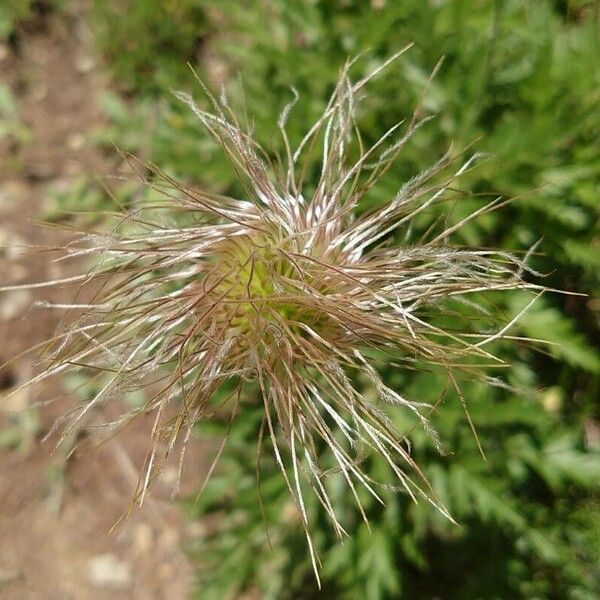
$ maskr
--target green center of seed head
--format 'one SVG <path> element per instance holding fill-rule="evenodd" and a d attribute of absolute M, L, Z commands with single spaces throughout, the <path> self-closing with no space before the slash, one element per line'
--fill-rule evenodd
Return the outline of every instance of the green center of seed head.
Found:
<path fill-rule="evenodd" d="M 238 334 L 251 334 L 265 331 L 265 326 L 270 323 L 276 328 L 280 329 L 282 321 L 293 330 L 297 330 L 297 321 L 305 322 L 310 316 L 300 299 L 301 295 L 300 289 L 301 277 L 292 260 L 272 240 L 259 236 L 246 235 L 231 238 L 223 242 L 215 255 L 217 285 L 214 290 L 222 300 L 231 329 Z M 296 303 L 294 297 L 299 298 Z"/>

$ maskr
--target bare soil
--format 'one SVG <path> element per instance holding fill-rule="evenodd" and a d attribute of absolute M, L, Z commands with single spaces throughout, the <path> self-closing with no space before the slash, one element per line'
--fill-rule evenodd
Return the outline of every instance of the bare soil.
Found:
<path fill-rule="evenodd" d="M 147 447 L 150 423 L 139 420 L 113 442 L 98 446 L 93 436 L 82 437 L 69 459 L 51 441 L 41 441 L 57 417 L 76 405 L 77 400 L 65 393 L 58 383 L 30 388 L 8 397 L 7 393 L 34 373 L 35 354 L 19 356 L 22 351 L 52 336 L 60 316 L 50 311 L 31 308 L 34 300 L 71 300 L 75 291 L 66 287 L 0 293 L 0 363 L 18 357 L 0 372 L 0 437 L 17 423 L 18 444 L 0 444 L 0 599 L 28 600 L 103 599 L 186 599 L 192 588 L 193 572 L 182 548 L 191 530 L 178 506 L 168 502 L 173 469 L 168 469 L 145 505 L 111 531 L 112 527 L 128 506 Z M 62 245 L 66 235 L 34 223 L 50 184 L 66 185 L 80 174 L 106 175 L 115 171 L 114 157 L 104 156 L 89 140 L 89 132 L 101 130 L 104 119 L 98 105 L 99 94 L 108 84 L 93 50 L 79 2 L 66 13 L 39 15 L 21 27 L 12 43 L 0 44 L 0 83 L 8 86 L 17 101 L 20 117 L 30 131 L 29 142 L 6 137 L 0 143 L 0 286 L 69 276 L 74 268 L 51 262 L 51 255 L 40 251 L 25 254 L 17 247 L 21 244 Z M 197 487 L 204 465 L 206 447 L 198 439 L 192 443 L 184 472 L 182 494 Z M 38 409 L 27 408 L 57 394 L 57 401 Z"/>

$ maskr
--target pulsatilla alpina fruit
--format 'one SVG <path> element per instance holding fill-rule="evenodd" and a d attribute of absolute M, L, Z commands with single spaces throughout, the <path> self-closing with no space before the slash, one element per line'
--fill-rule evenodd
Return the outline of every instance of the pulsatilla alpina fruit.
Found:
<path fill-rule="evenodd" d="M 449 382 L 462 400 L 457 375 L 483 376 L 474 363 L 497 361 L 486 349 L 488 343 L 504 336 L 515 319 L 492 330 L 478 331 L 476 325 L 454 318 L 451 330 L 440 325 L 452 302 L 462 302 L 477 313 L 481 295 L 493 290 L 537 287 L 522 281 L 527 262 L 505 252 L 452 245 L 451 235 L 469 220 L 497 207 L 499 198 L 456 223 L 443 218 L 449 198 L 460 203 L 454 184 L 475 158 L 460 159 L 448 153 L 437 164 L 410 179 L 381 206 L 359 214 L 361 200 L 393 164 L 400 151 L 426 119 L 417 114 L 387 131 L 367 149 L 355 132 L 355 114 L 363 86 L 393 60 L 395 56 L 355 83 L 345 67 L 323 114 L 294 149 L 286 136 L 286 124 L 292 105 L 285 107 L 278 121 L 284 143 L 286 167 L 276 176 L 263 151 L 240 125 L 225 101 L 212 100 L 212 113 L 199 108 L 189 95 L 179 94 L 224 149 L 245 190 L 245 198 L 236 199 L 188 187 L 151 167 L 147 182 L 163 199 L 136 207 L 107 235 L 85 234 L 66 248 L 68 256 L 96 258 L 89 272 L 69 280 L 93 285 L 94 295 L 90 303 L 58 306 L 84 312 L 82 317 L 55 337 L 46 367 L 33 381 L 76 369 L 91 369 L 101 375 L 102 384 L 93 398 L 71 417 L 67 427 L 75 427 L 89 411 L 133 388 L 148 389 L 145 405 L 137 411 L 156 415 L 150 450 L 139 490 L 139 500 L 180 435 L 187 439 L 195 422 L 210 417 L 226 401 L 232 421 L 244 408 L 239 399 L 245 387 L 257 390 L 256 399 L 265 406 L 260 441 L 268 439 L 309 535 L 310 527 L 302 496 L 310 487 L 340 535 L 344 533 L 328 491 L 328 474 L 343 478 L 360 507 L 358 485 L 379 499 L 378 485 L 360 467 L 367 453 L 379 453 L 396 477 L 396 487 L 416 499 L 425 498 L 446 514 L 413 458 L 405 434 L 394 427 L 384 404 L 410 412 L 439 445 L 437 437 L 427 418 L 431 408 L 385 384 L 372 361 L 383 353 L 398 367 L 446 370 Z M 413 243 L 410 234 L 412 221 L 429 209 L 441 216 Z M 175 418 L 164 409 L 173 402 L 178 408 Z M 127 412 L 117 426 L 136 415 Z M 366 385 L 372 392 L 367 399 L 361 390 Z M 218 391 L 228 382 L 227 394 Z"/>

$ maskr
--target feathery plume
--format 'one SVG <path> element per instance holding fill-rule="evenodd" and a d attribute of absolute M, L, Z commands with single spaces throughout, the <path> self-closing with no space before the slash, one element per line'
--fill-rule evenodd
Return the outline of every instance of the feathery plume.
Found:
<path fill-rule="evenodd" d="M 327 488 L 327 475 L 335 464 L 360 508 L 359 485 L 379 500 L 378 485 L 361 468 L 361 459 L 368 451 L 382 455 L 397 479 L 397 487 L 415 499 L 427 499 L 450 518 L 412 457 L 407 436 L 396 430 L 382 402 L 411 412 L 439 447 L 439 441 L 426 416 L 433 407 L 407 398 L 385 384 L 373 364 L 374 350 L 386 352 L 399 368 L 443 368 L 463 403 L 457 374 L 486 377 L 472 359 L 494 364 L 501 362 L 485 348 L 492 341 L 505 336 L 516 319 L 492 333 L 473 331 L 471 325 L 455 319 L 452 329 L 437 326 L 429 314 L 450 315 L 448 303 L 459 300 L 479 311 L 476 298 L 488 291 L 522 288 L 542 289 L 523 281 L 527 261 L 505 252 L 452 246 L 450 236 L 469 221 L 501 205 L 499 198 L 454 225 L 445 226 L 439 219 L 418 243 L 394 243 L 394 233 L 408 234 L 414 217 L 452 197 L 455 181 L 472 166 L 475 156 L 459 164 L 450 151 L 429 169 L 411 178 L 381 207 L 356 217 L 355 209 L 427 118 L 417 110 L 412 118 L 389 129 L 367 150 L 356 133 L 355 116 L 363 87 L 408 48 L 404 49 L 357 82 L 351 82 L 347 64 L 323 113 L 295 149 L 288 140 L 285 126 L 294 102 L 285 107 L 278 121 L 286 152 L 284 172 L 277 176 L 264 158 L 265 154 L 240 124 L 224 99 L 215 100 L 206 89 L 213 111 L 202 110 L 188 94 L 177 93 L 221 145 L 246 190 L 246 199 L 235 199 L 185 186 L 150 165 L 146 183 L 159 193 L 163 201 L 136 208 L 109 234 L 84 234 L 66 248 L 67 257 L 93 257 L 97 260 L 88 274 L 38 285 L 56 285 L 76 281 L 95 290 L 94 299 L 87 304 L 57 305 L 58 309 L 84 310 L 84 316 L 55 337 L 46 367 L 31 383 L 83 367 L 103 374 L 104 383 L 92 399 L 68 418 L 65 432 L 77 426 L 88 412 L 133 388 L 150 390 L 144 405 L 111 425 L 120 426 L 140 413 L 154 413 L 151 447 L 136 497 L 140 501 L 181 435 L 186 443 L 195 423 L 216 413 L 215 394 L 226 382 L 233 391 L 225 397 L 232 420 L 243 408 L 239 401 L 245 384 L 256 385 L 264 408 L 263 429 L 302 518 L 316 572 L 316 561 L 303 494 L 309 485 L 341 537 L 344 533 Z M 309 193 L 303 174 L 313 152 L 319 152 L 320 176 Z M 356 385 L 357 378 L 368 381 L 381 403 L 366 399 Z M 359 156 L 349 165 L 349 156 L 353 138 L 358 140 Z M 166 406 L 177 404 L 177 417 L 167 417 Z"/>

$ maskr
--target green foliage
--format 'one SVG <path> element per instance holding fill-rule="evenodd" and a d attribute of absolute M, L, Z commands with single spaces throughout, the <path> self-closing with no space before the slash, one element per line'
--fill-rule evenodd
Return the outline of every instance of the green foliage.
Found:
<path fill-rule="evenodd" d="M 31 18 L 37 13 L 61 9 L 65 0 L 3 0 L 0 4 L 0 41 L 9 39 L 16 31 L 18 26 Z"/>
<path fill-rule="evenodd" d="M 100 48 L 104 54 L 113 73 L 126 89 L 150 92 L 167 90 L 189 73 L 185 61 L 194 61 L 205 31 L 206 25 L 204 13 L 195 0 L 128 0 L 117 2 L 108 2 L 104 0 L 93 0 L 91 18 Z"/>
<path fill-rule="evenodd" d="M 90 227 L 100 222 L 106 223 L 108 211 L 127 209 L 130 205 L 136 189 L 133 184 L 120 185 L 115 192 L 111 192 L 98 181 L 93 179 L 89 176 L 82 175 L 68 181 L 59 181 L 48 187 L 42 210 L 42 217 L 48 222 L 64 222 L 68 220 L 72 221 L 79 225 Z"/>
<path fill-rule="evenodd" d="M 73 374 L 64 378 L 64 384 L 66 389 L 73 394 L 83 403 L 88 403 L 110 379 L 109 375 L 92 379 L 88 373 L 83 372 L 79 374 Z M 133 409 L 139 409 L 143 403 L 143 393 L 139 390 L 124 391 L 123 400 Z"/>
<path fill-rule="evenodd" d="M 31 14 L 32 0 L 7 0 L 0 5 L 0 40 L 7 39 L 13 32 L 19 22 L 28 18 Z"/>
<path fill-rule="evenodd" d="M 425 504 L 414 504 L 405 496 L 385 492 L 386 507 L 364 498 L 370 529 L 365 525 L 341 482 L 331 482 L 342 523 L 352 535 L 341 544 L 329 534 L 325 520 L 313 502 L 306 506 L 318 535 L 316 541 L 322 560 L 323 597 L 346 599 L 412 597 L 477 598 L 592 598 L 600 587 L 600 570 L 596 558 L 598 539 L 597 503 L 586 500 L 586 490 L 598 490 L 600 479 L 600 454 L 583 451 L 581 440 L 535 402 L 516 397 L 492 398 L 472 390 L 471 412 L 486 446 L 487 462 L 481 461 L 458 402 L 445 406 L 438 425 L 444 437 L 453 440 L 450 456 L 435 456 L 424 440 L 415 440 L 415 460 L 427 463 L 426 473 L 460 525 L 455 526 Z M 309 561 L 298 559 L 306 554 L 302 529 L 275 461 L 266 447 L 262 457 L 260 487 L 256 486 L 255 433 L 261 418 L 260 409 L 247 406 L 244 420 L 235 424 L 220 468 L 208 488 L 190 508 L 192 514 L 205 517 L 208 531 L 197 541 L 194 551 L 200 566 L 198 598 L 234 598 L 252 589 L 260 589 L 261 598 L 307 598 L 317 594 Z M 385 468 L 373 463 L 373 474 Z M 215 433 L 225 435 L 225 425 Z"/>
<path fill-rule="evenodd" d="M 505 209 L 485 216 L 460 232 L 464 243 L 523 251 L 542 239 L 532 263 L 547 275 L 543 284 L 589 296 L 546 294 L 524 317 L 514 333 L 549 340 L 538 352 L 516 342 L 498 342 L 498 353 L 513 365 L 505 377 L 523 392 L 519 397 L 503 389 L 484 389 L 463 381 L 465 396 L 488 459 L 483 462 L 458 400 L 449 395 L 434 420 L 449 453 L 440 457 L 418 430 L 412 435 L 414 456 L 426 469 L 437 493 L 446 501 L 459 526 L 446 522 L 427 504 L 413 505 L 403 496 L 387 493 L 385 508 L 369 504 L 370 534 L 340 485 L 336 498 L 342 505 L 342 522 L 353 535 L 339 545 L 316 505 L 309 508 L 323 565 L 324 598 L 596 598 L 600 593 L 599 457 L 597 443 L 600 383 L 600 148 L 600 13 L 597 3 L 505 0 L 434 2 L 411 0 L 399 2 L 265 0 L 255 3 L 177 3 L 161 3 L 128 1 L 131 12 L 121 19 L 115 4 L 96 2 L 97 26 L 98 41 L 115 74 L 135 97 L 132 103 L 110 94 L 102 102 L 113 126 L 109 136 L 133 152 L 151 159 L 172 175 L 228 193 L 240 192 L 229 164 L 203 132 L 194 116 L 169 94 L 172 87 L 197 88 L 191 75 L 184 77 L 184 63 L 193 56 L 191 40 L 214 30 L 207 43 L 233 76 L 227 88 L 233 105 L 246 108 L 257 137 L 275 158 L 284 151 L 275 124 L 295 85 L 302 97 L 289 119 L 291 141 L 297 140 L 318 115 L 345 59 L 369 51 L 355 66 L 357 76 L 412 40 L 416 45 L 389 73 L 373 82 L 359 123 L 367 144 L 388 127 L 411 114 L 418 102 L 438 117 L 422 129 L 369 203 L 375 204 L 399 188 L 404 181 L 439 158 L 451 143 L 489 153 L 491 157 L 464 178 L 465 196 L 446 217 L 457 222 L 491 194 L 515 199 Z M 303 534 L 267 447 L 261 459 L 261 491 L 265 517 L 261 516 L 254 459 L 261 411 L 247 404 L 231 430 L 230 443 L 211 483 L 190 511 L 206 523 L 207 532 L 198 543 L 199 599 L 238 597 L 247 590 L 266 598 L 307 598 L 317 594 Z M 409 397 L 436 402 L 446 383 L 427 373 L 399 373 L 386 368 L 385 375 Z M 510 320 L 526 302 L 518 293 L 497 307 Z M 425 85 L 441 54 L 446 58 L 432 84 Z M 200 75 L 211 79 L 211 64 L 199 64 Z M 379 475 L 385 467 L 373 461 L 369 468 Z M 412 424 L 397 422 L 406 431 Z"/>
<path fill-rule="evenodd" d="M 0 142 L 8 137 L 18 143 L 25 143 L 29 141 L 30 135 L 26 126 L 20 121 L 17 107 L 12 94 L 8 86 L 0 84 Z"/>

